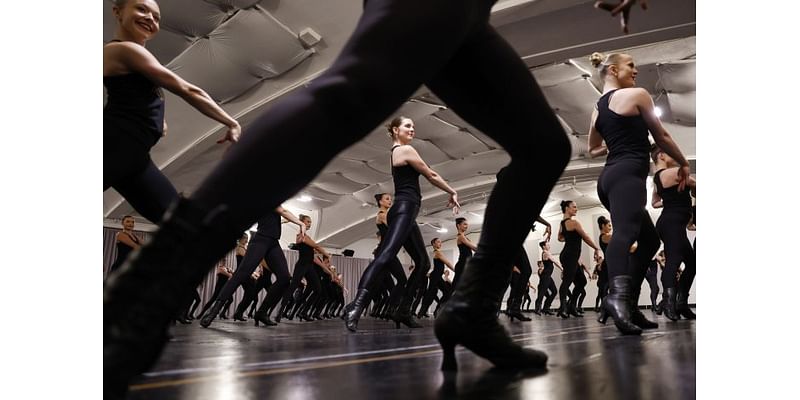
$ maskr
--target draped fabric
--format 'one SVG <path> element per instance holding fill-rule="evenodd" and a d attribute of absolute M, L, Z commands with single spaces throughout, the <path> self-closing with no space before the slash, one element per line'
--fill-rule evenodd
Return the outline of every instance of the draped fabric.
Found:
<path fill-rule="evenodd" d="M 353 300 L 359 279 L 371 260 L 333 255 L 330 263 L 337 268 L 337 273 L 343 274 L 343 282 L 345 289 L 345 299 L 348 303 Z M 103 280 L 107 275 L 110 267 L 116 258 L 116 235 L 121 229 L 108 228 L 104 227 L 103 232 Z M 200 307 L 208 301 L 213 293 L 216 282 L 216 271 L 212 268 L 197 290 L 201 298 L 201 303 Z M 291 275 L 298 257 L 297 250 L 283 249 Z M 235 270 L 236 266 L 235 248 L 225 256 L 226 265 Z M 144 243 L 148 242 L 153 234 L 148 232 L 134 231 L 135 235 Z M 244 293 L 243 289 L 239 288 L 234 294 L 233 309 L 242 298 Z M 266 292 L 262 290 L 259 296 L 259 305 L 266 295 Z"/>

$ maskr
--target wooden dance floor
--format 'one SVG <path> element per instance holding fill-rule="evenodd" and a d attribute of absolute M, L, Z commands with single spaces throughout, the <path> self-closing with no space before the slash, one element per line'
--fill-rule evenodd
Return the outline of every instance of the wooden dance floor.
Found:
<path fill-rule="evenodd" d="M 610 320 L 606 326 L 597 323 L 595 311 L 585 311 L 585 317 L 567 319 L 529 314 L 533 321 L 511 323 L 504 314 L 500 317 L 518 343 L 524 346 L 544 350 L 550 357 L 547 371 L 533 374 L 503 372 L 492 369 L 491 364 L 459 346 L 457 354 L 460 369 L 456 375 L 439 372 L 441 352 L 433 333 L 431 319 L 422 319 L 423 329 L 395 329 L 393 323 L 366 317 L 361 320 L 358 333 L 349 333 L 340 319 L 309 322 L 285 321 L 276 327 L 256 327 L 251 323 L 217 320 L 209 329 L 203 329 L 196 320 L 192 325 L 176 325 L 171 332 L 174 336 L 153 371 L 131 386 L 130 399 L 273 399 L 290 400 L 313 399 L 583 399 L 695 399 L 696 351 L 695 321 L 682 320 L 675 323 L 644 310 L 645 315 L 661 324 L 658 329 L 646 331 L 642 336 L 622 337 Z"/>

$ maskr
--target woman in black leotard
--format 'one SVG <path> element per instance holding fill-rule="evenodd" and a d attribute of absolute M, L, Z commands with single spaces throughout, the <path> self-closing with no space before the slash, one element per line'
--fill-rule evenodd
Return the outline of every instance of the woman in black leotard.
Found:
<path fill-rule="evenodd" d="M 387 319 L 391 317 L 399 305 L 404 294 L 406 286 L 408 281 L 404 271 L 403 267 L 398 258 L 395 256 L 390 259 L 387 271 L 395 280 L 394 284 L 391 288 L 389 297 L 386 299 L 379 317 Z M 381 235 L 381 238 L 385 237 L 388 230 L 387 216 L 392 203 L 392 196 L 388 193 L 379 193 L 374 196 L 379 207 L 379 210 L 376 216 L 376 225 Z"/>
<path fill-rule="evenodd" d="M 137 212 L 154 223 L 158 223 L 169 205 L 178 197 L 177 191 L 150 159 L 149 151 L 168 130 L 164 117 L 164 99 L 161 88 L 165 88 L 179 96 L 202 113 L 228 127 L 226 135 L 219 143 L 226 141 L 237 142 L 240 134 L 241 127 L 200 88 L 187 82 L 161 64 L 144 46 L 159 31 L 160 13 L 158 5 L 154 0 L 117 0 L 113 8 L 114 15 L 118 22 L 114 40 L 103 47 L 103 80 L 109 97 L 103 113 L 103 191 L 113 188 L 123 196 Z"/>
<path fill-rule="evenodd" d="M 466 218 L 460 217 L 455 220 L 457 231 L 457 247 L 459 251 L 459 256 L 455 266 L 453 282 L 454 286 L 458 283 L 460 277 L 463 273 L 463 270 L 467 262 L 473 255 L 473 251 L 477 249 L 476 245 L 469 240 L 466 235 L 469 225 Z"/>
<path fill-rule="evenodd" d="M 135 225 L 135 221 L 133 217 L 129 215 L 125 215 L 122 219 L 123 230 L 117 233 L 115 237 L 115 241 L 117 250 L 117 254 L 115 260 L 109 268 L 107 274 L 107 275 L 113 272 L 121 266 L 130 253 L 132 251 L 139 248 L 141 245 L 141 240 L 137 237 L 133 231 Z"/>
<path fill-rule="evenodd" d="M 379 253 L 366 269 L 360 281 L 354 301 L 347 306 L 345 320 L 347 328 L 352 331 L 356 331 L 359 318 L 367 302 L 371 285 L 379 279 L 387 266 L 391 264 L 402 246 L 409 253 L 416 267 L 408 279 L 403 297 L 393 317 L 398 327 L 402 323 L 410 327 L 419 327 L 411 314 L 411 307 L 420 281 L 430 268 L 430 262 L 427 255 L 421 233 L 415 221 L 421 204 L 421 195 L 418 176 L 423 175 L 432 184 L 450 195 L 448 205 L 456 212 L 459 206 L 456 192 L 434 171 L 429 167 L 410 144 L 415 135 L 414 124 L 411 119 L 401 116 L 393 119 L 387 128 L 392 141 L 390 162 L 395 189 L 394 203 L 387 214 L 388 230 L 382 238 Z"/>
<path fill-rule="evenodd" d="M 236 270 L 229 282 L 225 284 L 209 313 L 205 314 L 201 320 L 201 325 L 206 328 L 211 324 L 218 313 L 217 311 L 224 308 L 231 300 L 236 289 L 241 285 L 246 282 L 263 260 L 270 266 L 270 270 L 276 275 L 276 281 L 272 286 L 254 319 L 266 325 L 275 325 L 265 314 L 266 309 L 275 305 L 289 284 L 289 275 L 287 263 L 279 242 L 281 231 L 281 217 L 297 225 L 300 230 L 297 238 L 304 238 L 307 227 L 301 220 L 292 213 L 282 207 L 278 207 L 274 210 L 269 212 L 258 221 L 257 230 L 247 247 L 244 257 L 240 260 Z M 238 258 L 238 250 L 242 244 L 243 236 L 237 247 L 237 260 Z M 244 319 L 242 315 L 237 315 L 240 320 Z"/>
<path fill-rule="evenodd" d="M 595 308 L 598 313 L 602 301 L 607 294 L 608 288 L 608 275 L 607 260 L 605 259 L 597 265 L 595 269 L 597 276 L 598 293 L 596 299 Z M 610 220 L 604 216 L 599 216 L 597 222 L 601 233 L 598 239 L 598 243 L 605 254 L 609 242 L 612 236 L 612 224 Z"/>
<path fill-rule="evenodd" d="M 565 200 L 560 203 L 563 215 L 558 235 L 558 240 L 565 243 L 559 257 L 563 271 L 562 281 L 559 290 L 560 307 L 558 311 L 557 315 L 563 318 L 567 318 L 571 315 L 578 317 L 582 316 L 576 311 L 577 299 L 576 294 L 570 294 L 570 286 L 578 273 L 579 265 L 578 261 L 580 256 L 581 248 L 581 240 L 594 249 L 594 256 L 595 260 L 599 261 L 603 259 L 603 252 L 584 231 L 579 221 L 572 218 L 577 215 L 578 210 L 576 204 L 572 201 Z"/>
<path fill-rule="evenodd" d="M 302 278 L 306 278 L 307 286 L 303 296 L 293 304 L 292 310 L 288 312 L 288 319 L 292 320 L 297 312 L 303 308 L 305 309 L 309 307 L 319 298 L 321 289 L 321 282 L 314 266 L 314 258 L 315 250 L 325 256 L 330 257 L 330 254 L 315 242 L 306 234 L 298 234 L 296 240 L 298 252 L 298 259 L 296 262 L 289 287 L 284 293 L 283 303 L 287 309 L 290 301 Z M 312 223 L 311 217 L 306 215 L 301 214 L 298 219 L 306 226 L 306 231 L 311 229 Z"/>
<path fill-rule="evenodd" d="M 652 199 L 653 208 L 664 208 L 656 224 L 656 228 L 663 242 L 666 262 L 662 275 L 664 315 L 671 320 L 676 321 L 682 316 L 688 319 L 695 319 L 695 314 L 689 310 L 687 298 L 696 272 L 696 260 L 695 251 L 686 234 L 686 229 L 692 218 L 692 196 L 696 191 L 696 182 L 694 178 L 689 176 L 685 183 L 691 190 L 679 190 L 679 164 L 670 156 L 656 147 L 651 154 L 656 166 L 656 172 L 653 179 L 655 184 Z M 682 262 L 686 267 L 681 275 L 680 282 L 676 280 L 677 271 Z"/>
<path fill-rule="evenodd" d="M 653 326 L 633 305 L 638 303 L 638 294 L 648 264 L 660 245 L 658 235 L 646 209 L 646 178 L 649 171 L 650 133 L 660 148 L 675 159 L 680 166 L 676 174 L 678 189 L 682 190 L 690 173 L 689 164 L 655 114 L 653 100 L 645 89 L 634 87 L 637 70 L 631 56 L 624 54 L 612 54 L 607 57 L 595 52 L 590 59 L 604 79 L 603 93 L 591 118 L 588 145 L 591 157 L 608 154 L 605 166 L 598 180 L 598 195 L 603 205 L 610 212 L 615 231 L 607 249 L 607 261 L 610 282 L 609 293 L 603 305 L 608 314 L 601 314 L 603 322 L 609 314 L 622 334 L 641 334 L 641 327 Z M 639 247 L 633 256 L 629 258 L 629 250 L 635 241 Z"/>
<path fill-rule="evenodd" d="M 424 296 L 418 317 L 422 318 L 427 316 L 427 310 L 431 305 L 438 291 L 441 290 L 443 294 L 439 304 L 446 302 L 449 297 L 443 281 L 443 276 L 445 269 L 445 265 L 449 269 L 454 271 L 453 265 L 441 251 L 442 242 L 439 238 L 435 238 L 430 241 L 433 248 L 433 269 L 430 274 L 430 278 L 427 290 Z"/>
<path fill-rule="evenodd" d="M 583 316 L 582 305 L 586 295 L 585 287 L 588 284 L 587 275 L 591 278 L 591 274 L 583 262 L 579 260 L 578 266 L 578 270 L 573 281 L 574 285 L 572 293 L 575 298 L 573 302 L 575 305 L 574 309 L 579 314 Z"/>
<path fill-rule="evenodd" d="M 554 265 L 558 267 L 563 273 L 563 267 L 555 259 L 550 252 L 549 241 L 545 240 L 538 243 L 542 251 L 541 255 L 542 271 L 540 274 L 540 280 L 537 288 L 538 292 L 537 298 L 535 302 L 535 313 L 539 315 L 540 309 L 542 314 L 551 315 L 550 306 L 555 297 L 558 292 L 552 278 L 552 274 L 554 270 Z M 544 299 L 544 305 L 541 304 Z"/>
<path fill-rule="evenodd" d="M 225 285 L 233 275 L 233 270 L 229 267 L 227 267 L 225 259 L 223 257 L 219 262 L 216 268 L 216 276 L 217 278 L 212 295 L 203 307 L 199 316 L 204 319 L 209 309 L 214 303 Z M 216 318 L 216 314 L 220 314 L 222 307 L 221 306 L 213 312 L 215 315 L 210 318 Z M 227 320 L 227 317 L 222 318 Z"/>

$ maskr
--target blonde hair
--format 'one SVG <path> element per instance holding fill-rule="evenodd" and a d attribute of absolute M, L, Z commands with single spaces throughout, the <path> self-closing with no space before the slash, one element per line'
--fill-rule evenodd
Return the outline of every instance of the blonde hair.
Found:
<path fill-rule="evenodd" d="M 607 56 L 603 54 L 598 52 L 593 52 L 589 59 L 593 67 L 599 69 L 601 77 L 605 77 L 607 73 L 608 69 L 607 68 L 612 65 L 615 65 L 621 62 L 622 58 L 626 54 L 622 53 L 612 53 Z"/>

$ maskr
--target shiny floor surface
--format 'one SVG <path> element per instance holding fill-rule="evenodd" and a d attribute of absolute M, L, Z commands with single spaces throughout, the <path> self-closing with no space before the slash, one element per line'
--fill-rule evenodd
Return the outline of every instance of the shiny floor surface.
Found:
<path fill-rule="evenodd" d="M 310 322 L 286 321 L 275 327 L 256 327 L 249 322 L 217 321 L 206 330 L 197 324 L 174 326 L 173 337 L 156 367 L 131 387 L 129 399 L 276 399 L 289 400 L 312 399 L 592 399 L 695 399 L 695 321 L 672 322 L 645 309 L 645 314 L 661 324 L 658 329 L 646 331 L 642 336 L 620 336 L 610 318 L 607 325 L 598 324 L 594 311 L 587 311 L 584 318 L 563 319 L 529 314 L 531 322 L 511 322 L 503 314 L 500 319 L 519 344 L 548 352 L 548 371 L 535 373 L 510 373 L 493 369 L 490 363 L 458 346 L 457 355 L 460 369 L 457 374 L 439 372 L 441 352 L 434 336 L 431 319 L 422 319 L 422 329 L 395 329 L 394 323 L 368 318 L 361 319 L 358 333 L 348 333 L 340 319 Z"/>

